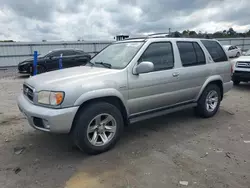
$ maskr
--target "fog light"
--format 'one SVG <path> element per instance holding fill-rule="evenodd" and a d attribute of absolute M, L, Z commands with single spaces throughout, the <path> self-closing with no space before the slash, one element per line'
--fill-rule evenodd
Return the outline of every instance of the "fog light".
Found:
<path fill-rule="evenodd" d="M 48 121 L 44 119 L 43 120 L 44 128 L 46 129 L 50 129 L 50 126 Z"/>

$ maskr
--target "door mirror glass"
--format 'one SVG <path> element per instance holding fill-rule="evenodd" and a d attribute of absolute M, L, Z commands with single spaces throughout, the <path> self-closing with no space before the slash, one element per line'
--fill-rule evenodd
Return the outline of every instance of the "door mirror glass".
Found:
<path fill-rule="evenodd" d="M 139 74 L 146 73 L 154 71 L 154 64 L 152 62 L 146 61 L 141 62 L 139 65 L 138 65 L 135 67 L 134 72 L 135 74 Z"/>

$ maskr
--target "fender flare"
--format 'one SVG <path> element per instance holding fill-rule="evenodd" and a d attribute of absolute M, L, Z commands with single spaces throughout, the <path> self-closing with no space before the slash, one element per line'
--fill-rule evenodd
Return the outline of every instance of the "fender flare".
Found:
<path fill-rule="evenodd" d="M 120 92 L 113 88 L 108 88 L 106 89 L 102 89 L 90 91 L 83 94 L 75 101 L 74 106 L 79 106 L 85 102 L 86 102 L 90 100 L 105 97 L 116 97 L 120 99 L 126 109 L 127 114 L 129 114 L 129 112 L 126 103 L 125 99 L 124 99 L 122 94 Z"/>

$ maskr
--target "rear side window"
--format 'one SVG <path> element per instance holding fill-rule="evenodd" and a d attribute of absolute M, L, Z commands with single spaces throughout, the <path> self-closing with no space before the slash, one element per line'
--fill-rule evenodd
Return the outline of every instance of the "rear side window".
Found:
<path fill-rule="evenodd" d="M 194 42 L 177 42 L 177 44 L 179 51 L 182 63 L 182 64 L 184 67 L 191 66 L 201 65 L 206 63 L 205 57 L 204 53 L 198 43 Z"/>
<path fill-rule="evenodd" d="M 49 56 L 54 57 L 59 57 L 62 53 L 63 55 L 63 51 L 53 51 L 55 52 L 51 52 L 49 55 Z"/>
<path fill-rule="evenodd" d="M 219 43 L 215 41 L 203 40 L 201 40 L 201 41 L 208 51 L 213 59 L 214 62 L 219 62 L 228 61 L 228 60 L 227 56 Z"/>
<path fill-rule="evenodd" d="M 139 60 L 139 63 L 143 61 L 149 61 L 153 63 L 154 65 L 154 70 L 157 71 L 162 70 L 169 69 L 173 68 L 174 64 L 174 59 L 172 45 L 170 42 L 158 42 L 150 44 L 143 54 Z"/>
<path fill-rule="evenodd" d="M 76 52 L 72 50 L 66 50 L 68 51 L 64 51 L 63 54 L 65 56 L 69 56 L 76 55 Z"/>

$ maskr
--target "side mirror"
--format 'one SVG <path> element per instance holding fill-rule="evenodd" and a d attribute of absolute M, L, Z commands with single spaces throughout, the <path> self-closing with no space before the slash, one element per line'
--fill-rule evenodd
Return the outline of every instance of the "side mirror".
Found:
<path fill-rule="evenodd" d="M 152 62 L 144 61 L 142 62 L 138 65 L 136 66 L 133 72 L 135 74 L 139 74 L 146 73 L 154 71 L 154 64 Z"/>

